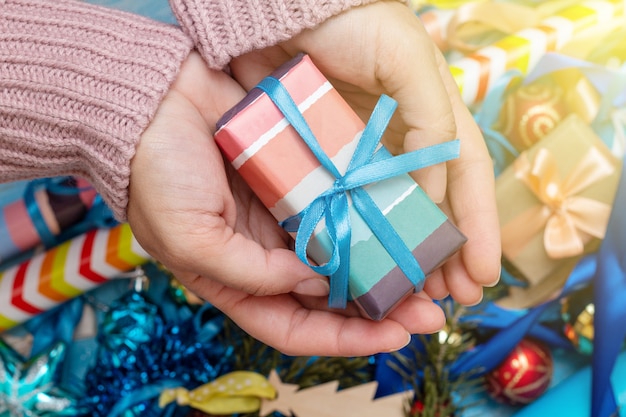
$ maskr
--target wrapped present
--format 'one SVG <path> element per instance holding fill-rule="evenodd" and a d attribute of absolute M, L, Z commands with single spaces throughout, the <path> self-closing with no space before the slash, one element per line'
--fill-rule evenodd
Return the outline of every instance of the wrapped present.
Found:
<path fill-rule="evenodd" d="M 523 29 L 473 53 L 450 62 L 450 69 L 461 91 L 463 99 L 467 105 L 480 102 L 488 91 L 506 71 L 515 69 L 526 75 L 535 66 L 540 58 L 550 51 L 561 51 L 569 44 L 575 44 L 574 40 L 584 37 L 590 37 L 590 33 L 605 34 L 617 26 L 624 25 L 624 6 L 622 0 L 597 0 L 595 1 L 584 1 L 566 8 L 551 16 L 541 20 L 537 25 Z"/>
<path fill-rule="evenodd" d="M 310 205 L 319 203 L 324 195 L 335 187 L 337 178 L 346 172 L 364 133 L 364 123 L 312 63 L 308 56 L 301 55 L 276 71 L 273 78 L 290 97 L 297 113 L 309 127 L 320 148 L 315 150 L 294 127 L 300 128 L 301 123 L 291 123 L 269 95 L 257 88 L 219 121 L 215 138 L 227 158 L 247 182 L 276 219 L 290 232 L 289 223 L 304 221 L 301 216 L 305 212 L 311 214 Z M 438 267 L 462 246 L 466 239 L 407 173 L 366 185 L 362 187 L 375 206 L 376 221 L 364 220 L 362 210 L 355 208 L 357 190 L 351 190 L 350 205 L 346 204 L 349 239 L 347 248 L 349 259 L 340 261 L 340 269 L 349 270 L 348 286 L 350 295 L 362 309 L 365 315 L 373 319 L 382 319 L 404 298 L 423 286 L 423 277 Z M 308 232 L 297 231 L 296 252 L 302 248 L 297 237 L 305 236 L 306 255 L 300 257 L 305 263 L 307 255 L 319 265 L 331 264 L 336 250 L 341 250 L 332 238 L 336 228 L 326 221 L 330 216 L 323 214 Z M 384 222 L 389 225 L 393 236 L 381 240 L 377 238 L 379 230 L 371 230 Z M 393 159 L 383 147 L 379 147 L 373 159 Z M 393 239 L 401 239 L 400 248 L 387 251 L 386 246 Z M 330 161 L 340 173 L 332 174 L 322 160 Z M 399 252 L 404 262 L 411 264 L 410 270 L 399 268 Z M 331 306 L 338 306 L 332 300 L 334 280 L 331 276 Z M 410 277 L 421 274 L 421 281 Z"/>
<path fill-rule="evenodd" d="M 97 193 L 85 180 L 78 178 L 60 178 L 56 179 L 37 180 L 27 183 L 23 188 L 23 194 L 0 207 L 0 263 L 4 261 L 29 250 L 41 244 L 47 247 L 51 247 L 58 243 L 55 237 L 68 228 L 82 220 L 94 203 Z"/>
<path fill-rule="evenodd" d="M 579 0 L 553 0 L 538 2 L 499 0 L 491 1 L 470 1 L 453 7 L 440 5 L 420 8 L 416 11 L 425 28 L 437 46 L 443 51 L 470 53 L 498 41 L 503 38 L 523 29 L 537 25 L 542 19 L 559 12 Z"/>
<path fill-rule="evenodd" d="M 557 71 L 547 74 L 528 83 L 518 84 L 507 93 L 503 101 L 498 119 L 493 128 L 501 132 L 517 150 L 522 151 L 528 148 L 541 139 L 564 120 L 569 114 L 576 113 L 587 123 L 591 123 L 598 111 L 600 100 L 599 93 L 577 68 L 570 68 Z"/>
<path fill-rule="evenodd" d="M 127 224 L 122 224 L 109 229 L 96 229 L 65 242 L 45 252 L 36 255 L 27 261 L 3 271 L 0 275 L 0 296 L 4 301 L 0 302 L 0 332 L 25 321 L 99 285 L 116 276 L 148 261 L 149 255 L 138 245 Z"/>
<path fill-rule="evenodd" d="M 581 256 L 594 251 L 604 236 L 621 170 L 621 162 L 609 150 L 588 125 L 574 114 L 568 117 L 540 141 L 520 155 L 496 180 L 496 195 L 501 228 L 502 246 L 505 264 L 525 279 L 531 289 L 538 291 L 531 304 L 539 301 L 537 297 L 547 297 L 561 286 Z"/>

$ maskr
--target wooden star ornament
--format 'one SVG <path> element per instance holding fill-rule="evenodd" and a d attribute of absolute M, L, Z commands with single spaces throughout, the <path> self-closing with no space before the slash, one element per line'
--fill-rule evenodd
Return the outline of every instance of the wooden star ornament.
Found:
<path fill-rule="evenodd" d="M 273 400 L 264 400 L 261 405 L 260 416 L 264 417 L 276 411 L 284 415 L 294 415 L 298 417 L 344 417 L 350 415 L 357 415 L 361 417 L 405 417 L 404 406 L 408 398 L 412 396 L 412 391 L 407 391 L 376 399 L 374 397 L 378 383 L 375 381 L 338 391 L 338 380 L 299 390 L 298 385 L 283 383 L 275 369 L 270 374 L 268 379 L 270 384 L 276 389 L 277 398 Z"/>

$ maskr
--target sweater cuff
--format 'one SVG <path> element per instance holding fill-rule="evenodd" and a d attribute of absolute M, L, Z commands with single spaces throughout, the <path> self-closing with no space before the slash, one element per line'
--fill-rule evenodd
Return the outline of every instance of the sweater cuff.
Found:
<path fill-rule="evenodd" d="M 231 59 L 250 51 L 271 46 L 291 38 L 306 29 L 314 27 L 331 17 L 353 7 L 374 2 L 374 0 L 207 0 L 170 0 L 171 7 L 182 28 L 194 42 L 195 46 L 211 68 L 223 69 Z"/>
<path fill-rule="evenodd" d="M 151 120 L 192 47 L 191 40 L 176 27 L 120 11 L 71 0 L 1 0 L 0 19 L 3 40 L 0 44 L 0 54 L 3 68 L 0 72 L 0 160 L 0 180 L 7 181 L 65 175 L 76 175 L 88 179 L 100 193 L 118 219 L 125 220 L 131 160 L 139 138 Z"/>

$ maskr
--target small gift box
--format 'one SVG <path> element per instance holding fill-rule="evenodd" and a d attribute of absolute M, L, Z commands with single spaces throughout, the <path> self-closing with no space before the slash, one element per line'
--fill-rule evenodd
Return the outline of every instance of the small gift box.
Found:
<path fill-rule="evenodd" d="M 523 276 L 531 288 L 543 288 L 541 296 L 546 297 L 561 286 L 581 256 L 596 250 L 600 241 L 604 236 L 621 171 L 621 164 L 594 132 L 578 115 L 572 114 L 541 140 L 520 155 L 496 180 L 496 195 L 501 228 L 502 248 L 506 263 Z"/>
<path fill-rule="evenodd" d="M 355 160 L 362 159 L 359 147 L 362 138 L 371 135 L 364 133 L 365 125 L 305 54 L 301 55 L 275 71 L 272 78 L 286 101 L 291 102 L 300 120 L 289 122 L 285 112 L 261 85 L 250 92 L 246 98 L 219 121 L 215 139 L 224 154 L 286 230 L 293 232 L 292 223 L 301 226 L 296 235 L 296 252 L 302 248 L 298 240 L 304 236 L 306 256 L 299 255 L 305 263 L 307 255 L 323 268 L 337 261 L 336 252 L 343 253 L 336 268 L 346 272 L 348 293 L 366 316 L 376 320 L 382 319 L 401 301 L 423 285 L 423 278 L 440 265 L 463 245 L 466 239 L 412 179 L 406 172 L 380 181 L 365 181 L 358 187 L 345 193 L 335 191 L 350 182 L 346 173 Z M 374 156 L 368 162 L 384 164 L 393 157 L 376 140 Z M 332 237 L 343 232 L 348 232 L 349 240 L 344 248 Z M 313 138 L 314 145 L 306 141 L 300 131 L 304 123 Z M 341 306 L 342 302 L 333 302 L 334 275 L 331 274 L 331 307 Z M 342 226 L 338 226 L 327 220 L 344 215 Z M 307 217 L 317 217 L 312 225 L 306 226 Z M 365 215 L 359 207 L 364 200 L 367 207 Z M 370 174 L 377 176 L 375 166 L 370 166 Z M 386 238 L 376 238 L 382 230 Z M 400 268 L 400 262 L 411 267 Z M 320 209 L 320 216 L 311 215 Z M 323 201 L 331 201 L 329 208 Z"/>
<path fill-rule="evenodd" d="M 474 104 L 482 101 L 487 93 L 497 84 L 499 79 L 509 70 L 517 70 L 524 74 L 529 73 L 536 65 L 539 60 L 549 52 L 564 52 L 567 48 L 571 53 L 583 47 L 576 42 L 581 39 L 586 39 L 585 44 L 593 43 L 589 40 L 607 34 L 609 30 L 624 25 L 624 6 L 622 0 L 597 0 L 582 2 L 563 9 L 553 15 L 540 20 L 537 25 L 520 30 L 474 52 L 451 62 L 450 69 L 461 91 L 465 104 Z"/>

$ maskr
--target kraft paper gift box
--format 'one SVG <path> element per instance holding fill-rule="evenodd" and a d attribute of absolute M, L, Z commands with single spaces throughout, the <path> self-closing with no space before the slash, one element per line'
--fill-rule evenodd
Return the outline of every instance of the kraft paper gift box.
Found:
<path fill-rule="evenodd" d="M 500 222 L 504 263 L 527 281 L 530 290 L 519 290 L 518 299 L 525 293 L 533 300 L 507 300 L 506 305 L 519 307 L 545 299 L 560 288 L 580 257 L 596 250 L 605 233 L 621 171 L 621 163 L 594 132 L 578 115 L 572 114 L 541 140 L 520 155 L 496 180 L 496 196 Z"/>
<path fill-rule="evenodd" d="M 253 89 L 244 100 L 224 115 L 219 122 L 215 138 L 225 155 L 279 222 L 299 213 L 318 196 L 333 185 L 334 177 L 322 167 L 306 144 L 267 95 L 258 89 Z M 466 238 L 427 196 L 407 173 L 364 187 L 415 257 L 426 275 L 441 265 L 464 244 Z M 307 55 L 301 55 L 275 71 L 273 76 L 281 81 L 297 105 L 326 155 L 330 157 L 339 171 L 345 172 L 365 124 L 361 120 L 313 64 Z M 351 237 L 349 272 L 349 294 L 367 317 L 376 320 L 382 319 L 403 299 L 415 291 L 415 287 L 398 267 L 355 209 L 350 206 Z M 326 263 L 332 250 L 323 220 L 317 227 L 307 248 L 307 255 L 319 264 Z"/>

